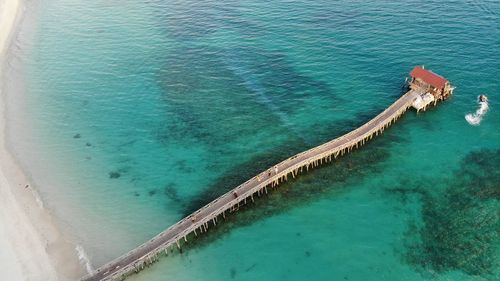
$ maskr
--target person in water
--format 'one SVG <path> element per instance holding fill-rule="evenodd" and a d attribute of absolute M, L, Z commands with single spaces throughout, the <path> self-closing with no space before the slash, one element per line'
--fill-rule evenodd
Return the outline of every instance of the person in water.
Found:
<path fill-rule="evenodd" d="M 488 100 L 487 96 L 483 94 L 482 93 L 479 97 L 479 102 L 487 102 Z"/>

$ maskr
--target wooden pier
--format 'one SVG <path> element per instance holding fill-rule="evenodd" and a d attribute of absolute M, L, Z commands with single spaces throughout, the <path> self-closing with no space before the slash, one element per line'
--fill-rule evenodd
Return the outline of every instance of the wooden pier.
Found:
<path fill-rule="evenodd" d="M 382 133 L 413 105 L 417 99 L 429 92 L 422 91 L 422 87 L 416 87 L 412 84 L 409 91 L 377 116 L 360 127 L 338 138 L 293 156 L 266 170 L 230 191 L 224 194 L 195 212 L 176 223 L 150 240 L 120 257 L 108 263 L 82 279 L 84 281 L 121 280 L 132 274 L 140 271 L 150 264 L 158 260 L 161 255 L 166 255 L 186 242 L 188 237 L 196 236 L 207 231 L 209 227 L 215 226 L 221 218 L 225 218 L 227 212 L 234 212 L 242 205 L 254 200 L 254 197 L 269 192 L 291 177 L 295 178 L 302 172 L 332 161 L 337 158 L 363 145 L 374 137 Z M 417 78 L 413 77 L 412 83 Z"/>

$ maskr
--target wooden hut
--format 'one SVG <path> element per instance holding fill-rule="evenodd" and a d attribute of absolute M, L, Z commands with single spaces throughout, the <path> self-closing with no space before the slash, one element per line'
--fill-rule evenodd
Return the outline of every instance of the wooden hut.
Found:
<path fill-rule="evenodd" d="M 423 93 L 431 93 L 436 101 L 443 100 L 447 98 L 452 94 L 453 88 L 450 84 L 448 80 L 441 76 L 429 70 L 425 70 L 423 66 L 416 66 L 410 73 L 411 78 L 410 83 L 410 89 Z"/>
<path fill-rule="evenodd" d="M 444 100 L 448 98 L 452 93 L 454 88 L 450 84 L 448 80 L 441 76 L 431 71 L 427 70 L 422 66 L 416 66 L 410 73 L 411 79 L 410 77 L 409 84 L 410 90 L 418 94 L 412 106 L 418 111 L 425 110 L 428 105 L 432 103 L 435 105 L 438 101 Z"/>

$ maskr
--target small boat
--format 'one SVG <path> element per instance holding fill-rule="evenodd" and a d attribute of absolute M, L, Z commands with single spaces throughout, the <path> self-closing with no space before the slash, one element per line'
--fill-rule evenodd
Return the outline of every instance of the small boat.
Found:
<path fill-rule="evenodd" d="M 484 116 L 487 112 L 489 107 L 488 104 L 488 99 L 486 95 L 482 94 L 478 96 L 478 98 L 479 108 L 477 109 L 475 113 L 470 113 L 465 116 L 465 118 L 469 124 L 476 126 L 480 124 Z"/>

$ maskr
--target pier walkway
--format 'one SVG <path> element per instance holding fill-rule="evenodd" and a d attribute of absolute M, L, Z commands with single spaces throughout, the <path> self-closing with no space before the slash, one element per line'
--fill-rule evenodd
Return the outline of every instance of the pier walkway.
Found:
<path fill-rule="evenodd" d="M 294 178 L 304 170 L 308 170 L 341 156 L 362 145 L 367 141 L 381 133 L 398 119 L 409 108 L 420 93 L 410 90 L 377 116 L 360 127 L 344 135 L 333 140 L 293 156 L 266 170 L 206 205 L 189 216 L 181 220 L 153 238 L 122 256 L 106 264 L 91 274 L 83 278 L 84 281 L 121 280 L 154 262 L 163 254 L 168 254 L 169 250 L 179 247 L 191 237 L 207 231 L 208 227 L 215 225 L 221 217 L 225 217 L 226 213 L 235 211 L 241 205 L 254 200 L 254 195 L 260 195 L 268 192 L 268 188 L 275 188 L 282 182 L 287 180 L 290 176 Z"/>

